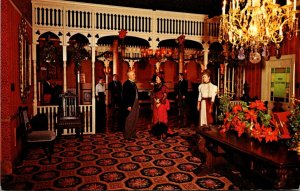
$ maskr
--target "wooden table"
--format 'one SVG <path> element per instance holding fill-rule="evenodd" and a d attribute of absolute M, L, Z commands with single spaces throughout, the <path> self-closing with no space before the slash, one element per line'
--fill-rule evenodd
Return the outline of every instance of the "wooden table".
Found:
<path fill-rule="evenodd" d="M 196 130 L 198 135 L 204 138 L 205 142 L 203 149 L 206 156 L 206 165 L 209 167 L 213 167 L 217 163 L 220 156 L 240 168 L 247 169 L 247 172 L 252 173 L 256 176 L 259 175 L 271 184 L 275 188 L 291 188 L 295 189 L 299 188 L 300 182 L 300 158 L 296 152 L 288 151 L 287 147 L 281 143 L 277 142 L 267 143 L 258 141 L 253 138 L 242 136 L 238 137 L 236 132 L 219 133 L 216 127 L 213 126 L 209 128 L 200 127 Z"/>

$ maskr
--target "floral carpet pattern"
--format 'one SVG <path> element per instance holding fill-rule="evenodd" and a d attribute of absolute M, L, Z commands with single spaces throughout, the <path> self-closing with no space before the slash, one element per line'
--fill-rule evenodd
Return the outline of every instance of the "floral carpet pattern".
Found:
<path fill-rule="evenodd" d="M 164 140 L 160 140 L 150 135 L 147 129 L 138 128 L 137 138 L 128 140 L 124 139 L 121 132 L 112 132 L 100 133 L 93 135 L 84 135 L 84 139 L 81 143 L 74 136 L 66 136 L 56 141 L 54 153 L 51 162 L 48 161 L 40 148 L 33 148 L 27 156 L 22 165 L 16 168 L 13 175 L 2 176 L 1 183 L 2 189 L 7 190 L 122 190 L 219 190 L 225 190 L 236 189 L 235 185 L 223 175 L 216 173 L 209 173 L 204 175 L 198 176 L 194 173 L 195 169 L 203 165 L 200 158 L 193 156 L 188 138 L 194 135 L 195 131 L 191 128 L 186 128 L 182 129 L 174 128 L 180 135 L 175 137 L 169 137 Z M 146 124 L 139 123 L 139 127 L 145 127 Z"/>

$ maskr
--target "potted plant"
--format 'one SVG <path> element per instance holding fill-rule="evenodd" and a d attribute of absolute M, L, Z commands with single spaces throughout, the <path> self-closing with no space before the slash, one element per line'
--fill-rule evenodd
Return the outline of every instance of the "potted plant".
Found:
<path fill-rule="evenodd" d="M 218 96 L 219 98 L 219 102 L 218 109 L 220 110 L 220 114 L 218 115 L 218 119 L 219 121 L 223 121 L 225 117 L 225 113 L 228 112 L 230 105 L 230 101 L 232 98 L 227 94 L 222 94 Z"/>
<path fill-rule="evenodd" d="M 221 127 L 220 132 L 225 132 L 231 130 L 237 131 L 239 137 L 245 133 L 256 139 L 260 141 L 264 140 L 267 142 L 278 141 L 279 131 L 270 115 L 266 113 L 267 109 L 262 101 L 257 100 L 253 102 L 250 102 L 249 106 L 246 104 L 240 104 L 234 106 L 225 113 L 224 123 Z"/>

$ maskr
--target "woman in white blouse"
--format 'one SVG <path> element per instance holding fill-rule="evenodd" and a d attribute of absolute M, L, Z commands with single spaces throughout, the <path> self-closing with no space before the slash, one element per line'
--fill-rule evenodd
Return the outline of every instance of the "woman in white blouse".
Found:
<path fill-rule="evenodd" d="M 199 92 L 197 108 L 200 113 L 200 126 L 211 124 L 213 123 L 213 106 L 218 89 L 216 85 L 215 85 L 210 82 L 210 72 L 206 70 L 207 71 L 204 71 L 202 78 L 202 82 L 199 86 L 198 88 Z"/>
<path fill-rule="evenodd" d="M 104 77 L 99 77 L 98 84 L 97 84 L 95 89 L 96 99 L 96 131 L 97 133 L 106 131 L 105 130 L 106 111 L 105 98 L 105 84 L 103 78 Z"/>

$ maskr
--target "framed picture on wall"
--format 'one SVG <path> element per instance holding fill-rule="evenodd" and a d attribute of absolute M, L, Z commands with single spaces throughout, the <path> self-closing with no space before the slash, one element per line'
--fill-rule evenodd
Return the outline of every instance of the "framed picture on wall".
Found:
<path fill-rule="evenodd" d="M 92 97 L 91 90 L 83 90 L 83 94 L 82 98 L 83 104 L 87 105 L 92 103 Z"/>

